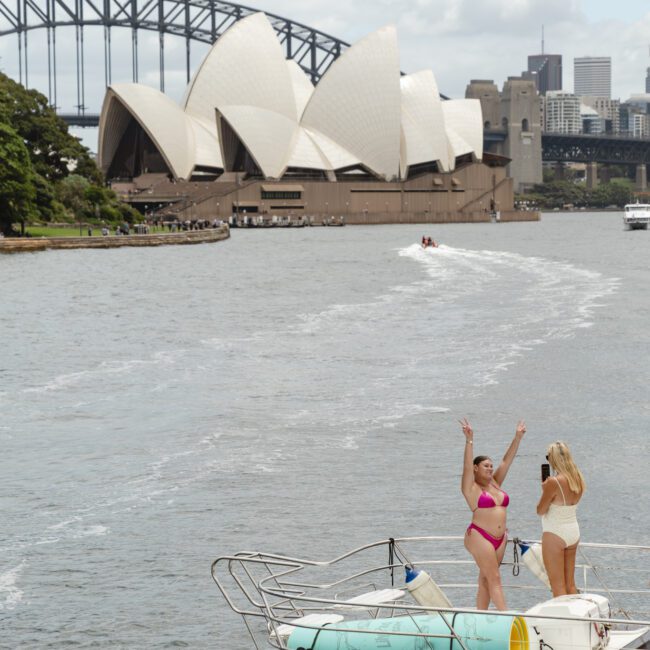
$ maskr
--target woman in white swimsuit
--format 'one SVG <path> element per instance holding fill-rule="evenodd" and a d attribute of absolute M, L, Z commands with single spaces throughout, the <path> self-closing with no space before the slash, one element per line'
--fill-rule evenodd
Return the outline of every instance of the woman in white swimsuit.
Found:
<path fill-rule="evenodd" d="M 537 514 L 542 516 L 542 555 L 554 597 L 562 595 L 578 593 L 575 584 L 574 574 L 576 553 L 580 535 L 576 514 L 577 506 L 583 495 L 585 488 L 584 477 L 576 465 L 566 444 L 560 441 L 550 444 L 546 457 L 555 475 L 546 479 L 542 485 L 542 495 L 537 506 Z"/>

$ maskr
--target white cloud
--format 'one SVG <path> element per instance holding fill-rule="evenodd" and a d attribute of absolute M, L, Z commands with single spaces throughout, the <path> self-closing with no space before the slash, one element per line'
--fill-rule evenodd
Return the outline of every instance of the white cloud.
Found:
<path fill-rule="evenodd" d="M 612 57 L 614 96 L 626 99 L 631 93 L 643 91 L 646 69 L 650 64 L 650 13 L 642 0 L 628 0 L 625 13 L 620 10 L 620 6 L 605 0 L 454 0 L 404 0 L 398 3 L 382 0 L 333 3 L 315 0 L 298 3 L 287 0 L 257 0 L 257 8 L 296 20 L 350 42 L 388 23 L 397 24 L 403 70 L 409 73 L 428 67 L 434 70 L 442 92 L 454 97 L 462 97 L 470 78 L 490 78 L 501 86 L 508 76 L 519 75 L 527 67 L 527 56 L 541 51 L 542 24 L 545 31 L 545 51 L 563 55 L 564 87 L 570 91 L 573 87 L 573 58 L 587 55 Z"/>
<path fill-rule="evenodd" d="M 500 87 L 508 76 L 518 75 L 527 67 L 527 55 L 540 52 L 542 24 L 545 30 L 545 51 L 563 55 L 565 89 L 573 89 L 573 57 L 589 55 L 612 57 L 613 96 L 627 99 L 630 94 L 644 91 L 646 69 L 650 64 L 650 11 L 644 0 L 626 0 L 625 6 L 605 0 L 389 0 L 334 0 L 252 0 L 248 5 L 304 24 L 351 43 L 387 24 L 397 25 L 402 70 L 409 73 L 428 68 L 434 70 L 441 92 L 453 97 L 463 97 L 467 83 L 474 78 L 493 79 Z M 67 76 L 59 81 L 59 103 L 65 111 L 71 111 L 76 103 L 74 32 L 60 29 L 57 33 L 59 71 Z M 104 76 L 102 31 L 98 30 L 86 39 L 87 91 L 86 103 L 90 111 L 100 111 Z M 180 99 L 185 83 L 184 39 L 168 37 L 166 41 L 166 92 L 176 99 Z M 131 81 L 131 32 L 124 29 L 113 29 L 113 81 Z M 140 37 L 140 80 L 158 88 L 158 34 L 141 32 Z M 38 81 L 40 90 L 47 92 L 47 61 L 44 38 L 30 31 L 30 80 Z M 0 41 L 0 67 L 17 79 L 17 50 L 15 37 L 2 37 Z M 192 43 L 192 69 L 196 67 L 205 51 L 205 45 Z"/>

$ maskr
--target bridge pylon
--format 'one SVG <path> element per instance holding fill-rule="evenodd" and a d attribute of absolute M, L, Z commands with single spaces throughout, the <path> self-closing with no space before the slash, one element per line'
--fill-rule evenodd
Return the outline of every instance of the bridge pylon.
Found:
<path fill-rule="evenodd" d="M 598 185 L 598 162 L 590 162 L 586 164 L 586 185 L 587 189 L 591 190 L 595 189 Z"/>
<path fill-rule="evenodd" d="M 637 191 L 647 191 L 647 174 L 646 165 L 643 163 L 636 165 L 636 183 L 635 183 Z"/>

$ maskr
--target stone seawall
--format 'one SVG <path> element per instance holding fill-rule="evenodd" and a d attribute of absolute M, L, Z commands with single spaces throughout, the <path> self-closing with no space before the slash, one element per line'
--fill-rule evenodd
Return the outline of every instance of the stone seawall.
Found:
<path fill-rule="evenodd" d="M 349 214 L 345 219 L 345 224 L 357 225 L 417 224 L 475 223 L 485 223 L 493 220 L 489 212 L 440 212 L 430 214 L 426 213 L 403 213 L 397 215 L 393 213 L 381 213 L 369 214 L 357 213 Z M 500 212 L 500 222 L 527 222 L 540 220 L 540 211 L 521 211 L 512 210 Z"/>
<path fill-rule="evenodd" d="M 224 225 L 218 228 L 203 230 L 141 235 L 119 235 L 80 237 L 40 237 L 18 238 L 0 238 L 0 253 L 25 252 L 40 251 L 50 249 L 69 249 L 88 248 L 105 249 L 109 248 L 172 245 L 182 245 L 208 243 L 226 239 L 231 235 L 228 225 Z"/>

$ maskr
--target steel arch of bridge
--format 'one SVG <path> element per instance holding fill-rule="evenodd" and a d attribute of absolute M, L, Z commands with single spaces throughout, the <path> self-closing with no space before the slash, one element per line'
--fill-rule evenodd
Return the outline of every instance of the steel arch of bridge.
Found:
<path fill-rule="evenodd" d="M 0 0 L 0 38 L 14 34 L 18 36 L 19 81 L 27 86 L 29 81 L 28 35 L 31 30 L 47 29 L 48 100 L 52 105 L 57 106 L 57 79 L 56 36 L 57 28 L 74 26 L 76 35 L 77 110 L 81 117 L 85 112 L 85 91 L 84 26 L 104 26 L 104 74 L 106 87 L 112 83 L 111 31 L 114 27 L 131 29 L 132 79 L 138 82 L 138 30 L 159 31 L 159 52 L 160 90 L 165 91 L 165 35 L 184 37 L 185 43 L 186 77 L 190 80 L 190 41 L 212 44 L 233 24 L 259 10 L 242 5 L 214 0 Z M 349 44 L 312 28 L 272 14 L 266 13 L 285 50 L 286 56 L 296 61 L 310 77 L 316 84 L 327 69 Z"/>
<path fill-rule="evenodd" d="M 587 163 L 594 162 L 608 164 L 645 164 L 650 163 L 650 140 L 622 136 L 602 135 L 575 135 L 551 133 L 543 133 L 542 138 L 542 160 L 550 162 L 576 162 Z"/>

